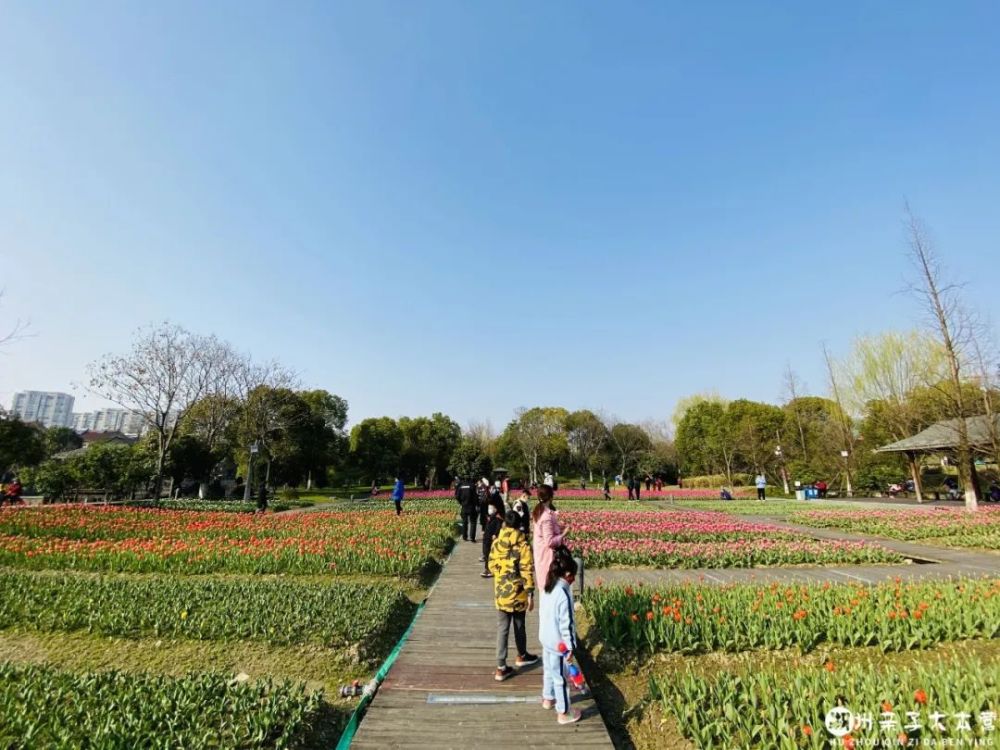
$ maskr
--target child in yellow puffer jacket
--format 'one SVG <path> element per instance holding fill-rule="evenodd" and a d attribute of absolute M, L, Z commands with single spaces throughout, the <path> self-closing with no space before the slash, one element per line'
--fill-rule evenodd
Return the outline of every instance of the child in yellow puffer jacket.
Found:
<path fill-rule="evenodd" d="M 515 672 L 506 663 L 510 628 L 513 623 L 515 644 L 519 653 L 515 663 L 518 668 L 537 663 L 538 657 L 528 653 L 525 622 L 526 612 L 533 610 L 535 588 L 531 547 L 519 527 L 521 519 L 515 511 L 508 511 L 505 516 L 505 523 L 491 547 L 488 565 L 494 579 L 494 598 L 498 613 L 497 628 L 497 667 L 494 680 L 504 681 Z"/>

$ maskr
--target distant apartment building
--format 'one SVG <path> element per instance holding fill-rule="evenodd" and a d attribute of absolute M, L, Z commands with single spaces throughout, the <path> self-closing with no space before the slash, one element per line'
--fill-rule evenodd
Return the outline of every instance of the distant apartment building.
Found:
<path fill-rule="evenodd" d="M 68 394 L 57 392 L 26 391 L 15 393 L 13 400 L 11 411 L 25 422 L 32 422 L 40 424 L 47 428 L 52 427 L 71 427 L 73 423 L 73 413 L 74 397 Z"/>
<path fill-rule="evenodd" d="M 90 431 L 99 433 L 110 432 L 120 432 L 125 435 L 135 437 L 142 435 L 146 429 L 146 422 L 142 415 L 125 409 L 115 408 L 105 408 L 93 412 L 77 413 L 73 414 L 73 429 L 81 433 Z"/>
<path fill-rule="evenodd" d="M 72 418 L 72 427 L 76 432 L 81 433 L 89 431 L 93 429 L 95 414 L 94 412 L 83 412 L 79 413 L 73 413 Z"/>

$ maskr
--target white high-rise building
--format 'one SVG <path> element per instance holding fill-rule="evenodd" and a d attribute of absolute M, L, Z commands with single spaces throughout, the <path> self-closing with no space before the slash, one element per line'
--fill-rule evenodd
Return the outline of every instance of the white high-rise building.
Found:
<path fill-rule="evenodd" d="M 74 396 L 59 392 L 25 391 L 16 393 L 13 399 L 11 412 L 20 417 L 22 421 L 39 423 L 45 427 L 69 427 L 73 425 L 73 412 Z"/>
<path fill-rule="evenodd" d="M 84 412 L 82 413 L 73 413 L 73 422 L 72 426 L 75 431 L 81 433 L 93 429 L 95 415 L 94 412 Z"/>
<path fill-rule="evenodd" d="M 73 414 L 73 428 L 79 432 L 91 431 L 100 432 L 121 432 L 126 435 L 134 437 L 142 435 L 145 431 L 146 425 L 142 415 L 125 409 L 117 408 L 107 408 L 92 412 Z"/>

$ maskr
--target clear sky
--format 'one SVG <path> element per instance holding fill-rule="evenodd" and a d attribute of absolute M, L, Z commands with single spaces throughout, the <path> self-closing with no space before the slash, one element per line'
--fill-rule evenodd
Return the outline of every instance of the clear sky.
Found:
<path fill-rule="evenodd" d="M 446 412 L 460 421 L 488 417 L 500 428 L 520 404 L 602 408 L 630 419 L 666 418 L 682 395 L 712 388 L 727 396 L 777 400 L 788 361 L 814 391 L 823 389 L 821 340 L 839 354 L 858 333 L 911 326 L 919 315 L 901 289 L 907 275 L 901 222 L 904 199 L 931 225 L 942 257 L 982 312 L 996 319 L 1000 224 L 1000 5 L 995 2 L 503 2 L 4 2 L 0 12 L 0 286 L 5 288 L 0 323 L 29 317 L 33 335 L 0 353 L 0 402 L 22 388 L 69 390 L 95 356 L 125 348 L 134 327 L 165 318 L 222 337 L 262 358 L 276 357 L 300 372 L 303 382 L 347 397 L 353 417 Z"/>

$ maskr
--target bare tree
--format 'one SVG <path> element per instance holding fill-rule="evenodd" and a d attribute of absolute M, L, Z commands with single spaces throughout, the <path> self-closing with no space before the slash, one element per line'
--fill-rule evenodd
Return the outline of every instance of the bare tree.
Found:
<path fill-rule="evenodd" d="M 213 452 L 219 448 L 229 428 L 238 417 L 240 409 L 238 378 L 246 360 L 226 342 L 212 341 L 213 350 L 205 353 L 215 364 L 210 375 L 210 380 L 205 393 L 189 412 L 188 430 L 202 440 Z"/>
<path fill-rule="evenodd" d="M 636 425 L 623 422 L 617 416 L 602 414 L 602 420 L 609 433 L 609 439 L 617 454 L 620 466 L 620 474 L 623 478 L 630 464 L 636 464 L 643 453 L 651 447 L 652 441 L 648 433 L 642 428 Z"/>
<path fill-rule="evenodd" d="M 156 439 L 157 457 L 153 496 L 158 499 L 162 489 L 166 457 L 179 427 L 190 409 L 208 390 L 214 377 L 217 363 L 212 356 L 221 346 L 215 337 L 198 336 L 175 324 L 164 323 L 159 326 L 140 329 L 136 332 L 130 352 L 124 355 L 108 355 L 89 366 L 89 391 L 140 416 Z"/>
<path fill-rule="evenodd" d="M 824 358 L 828 373 L 829 383 L 837 408 L 837 416 L 843 442 L 843 447 L 845 486 L 847 497 L 853 497 L 852 479 L 850 462 L 854 452 L 854 438 L 849 416 L 843 402 L 835 371 L 834 363 L 824 341 L 822 348 Z"/>
<path fill-rule="evenodd" d="M 789 406 L 795 420 L 803 459 L 808 460 L 808 452 L 803 421 L 798 406 L 798 402 L 803 386 L 797 375 L 792 369 L 790 364 L 786 364 L 786 368 L 784 376 L 784 385 L 786 400 L 786 404 Z"/>
<path fill-rule="evenodd" d="M 478 446 L 481 453 L 491 458 L 495 458 L 497 433 L 489 418 L 484 420 L 473 420 L 469 422 L 465 431 L 465 436 L 474 441 Z"/>
<path fill-rule="evenodd" d="M 269 479 L 274 437 L 289 427 L 284 421 L 283 400 L 274 395 L 283 390 L 295 388 L 298 384 L 297 376 L 274 360 L 256 364 L 250 357 L 238 358 L 232 373 L 234 392 L 240 405 L 239 426 L 240 435 L 248 442 L 248 474 L 244 489 L 244 500 L 249 502 L 252 485 L 255 451 L 263 453 L 266 461 L 265 482 Z"/>
<path fill-rule="evenodd" d="M 24 337 L 25 333 L 29 326 L 29 323 L 18 318 L 11 323 L 5 324 L 7 328 L 6 333 L 0 333 L 0 347 L 2 347 Z M 2 302 L 4 292 L 0 289 L 0 302 Z"/>
<path fill-rule="evenodd" d="M 966 418 L 971 416 L 963 385 L 965 362 L 975 336 L 975 322 L 973 317 L 961 304 L 958 286 L 944 281 L 944 274 L 925 227 L 906 205 L 906 222 L 910 258 L 917 270 L 919 281 L 910 285 L 910 290 L 920 302 L 929 319 L 930 327 L 944 352 L 948 373 L 948 387 L 939 390 L 947 401 L 956 431 L 956 453 L 959 475 L 965 495 L 966 510 L 974 511 L 978 508 L 979 492 Z"/>
<path fill-rule="evenodd" d="M 593 462 L 607 443 L 608 437 L 608 432 L 603 423 L 597 415 L 588 410 L 581 410 L 570 414 L 566 421 L 567 433 L 567 440 L 571 454 L 576 460 L 582 471 L 587 471 L 589 480 L 593 483 Z"/>

